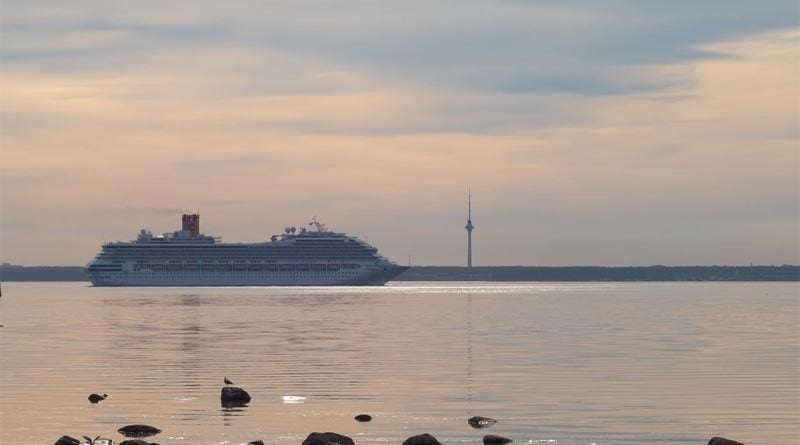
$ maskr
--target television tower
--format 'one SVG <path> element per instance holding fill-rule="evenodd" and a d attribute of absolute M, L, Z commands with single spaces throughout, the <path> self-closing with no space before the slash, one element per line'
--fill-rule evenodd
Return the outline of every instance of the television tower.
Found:
<path fill-rule="evenodd" d="M 471 220 L 471 189 L 468 196 L 468 220 L 465 228 L 468 234 L 467 251 L 467 267 L 471 269 L 472 267 L 472 251 L 471 234 L 474 227 Z"/>

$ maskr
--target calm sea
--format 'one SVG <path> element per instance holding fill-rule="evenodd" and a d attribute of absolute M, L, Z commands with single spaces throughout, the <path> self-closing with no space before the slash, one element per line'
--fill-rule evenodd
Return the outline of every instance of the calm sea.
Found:
<path fill-rule="evenodd" d="M 51 444 L 61 435 L 122 438 L 115 430 L 129 423 L 147 423 L 164 430 L 152 440 L 161 444 L 238 444 L 259 438 L 268 444 L 298 445 L 310 431 L 333 431 L 352 436 L 358 444 L 400 444 L 408 436 L 428 432 L 447 444 L 480 444 L 484 433 L 514 438 L 514 444 L 704 444 L 716 434 L 751 444 L 795 444 L 800 442 L 800 288 L 797 283 L 397 283 L 383 287 L 341 288 L 92 288 L 83 283 L 4 283 L 0 313 L 0 443 L 5 444 Z M 219 398 L 224 376 L 244 387 L 254 398 L 248 407 L 230 410 L 220 408 Z M 498 424 L 486 430 L 472 429 L 465 420 L 475 414 L 497 418 Z M 85 399 L 92 392 L 109 393 L 110 398 L 94 406 Z M 355 423 L 354 414 L 371 413 L 372 423 Z"/>

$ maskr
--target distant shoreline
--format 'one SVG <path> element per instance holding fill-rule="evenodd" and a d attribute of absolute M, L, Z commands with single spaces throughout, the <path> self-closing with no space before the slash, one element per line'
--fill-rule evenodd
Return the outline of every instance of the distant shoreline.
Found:
<path fill-rule="evenodd" d="M 579 282 L 599 281 L 612 282 L 629 282 L 682 281 L 686 282 L 709 281 L 776 281 L 793 282 L 800 281 L 800 265 L 783 265 L 781 266 L 647 266 L 625 267 L 581 266 L 490 266 L 469 268 L 452 266 L 414 266 L 393 281 L 512 281 Z M 81 266 L 0 266 L 0 281 L 13 282 L 51 281 L 88 281 L 88 277 Z"/>

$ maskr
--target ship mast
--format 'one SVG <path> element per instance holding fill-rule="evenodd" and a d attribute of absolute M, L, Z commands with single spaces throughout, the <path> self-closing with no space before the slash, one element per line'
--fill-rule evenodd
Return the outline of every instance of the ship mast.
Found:
<path fill-rule="evenodd" d="M 328 230 L 326 226 L 318 221 L 316 216 L 314 216 L 309 224 L 311 226 L 315 226 L 318 232 L 328 232 Z"/>

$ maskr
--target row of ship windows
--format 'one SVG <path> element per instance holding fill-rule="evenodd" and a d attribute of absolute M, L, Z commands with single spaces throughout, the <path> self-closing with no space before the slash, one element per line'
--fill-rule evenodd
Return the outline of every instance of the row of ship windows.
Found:
<path fill-rule="evenodd" d="M 146 264 L 155 262 L 160 263 L 167 262 L 175 264 L 184 264 L 182 263 L 194 264 L 279 264 L 283 262 L 294 262 L 292 263 L 304 262 L 326 264 L 337 264 L 343 261 L 358 261 L 379 259 L 384 258 L 380 255 L 372 256 L 340 256 L 328 258 L 290 257 L 286 257 L 270 259 L 239 258 L 233 259 L 228 258 L 224 259 L 220 259 L 197 257 L 191 259 L 171 257 L 155 257 L 151 256 L 135 258 L 111 258 L 100 256 L 94 259 L 101 260 L 116 264 L 123 264 L 133 262 L 137 264 Z"/>
<path fill-rule="evenodd" d="M 107 249 L 118 250 L 147 250 L 149 251 L 163 249 L 187 249 L 191 250 L 204 249 L 212 249 L 216 251 L 241 251 L 264 250 L 286 250 L 302 248 L 321 248 L 325 249 L 346 248 L 374 248 L 374 246 L 365 244 L 349 243 L 309 244 L 303 244 L 281 245 L 279 246 L 275 245 L 233 246 L 211 245 L 207 244 L 195 245 L 188 244 L 178 245 L 153 245 L 149 246 L 135 245 L 120 246 L 110 245 L 102 246 Z"/>
<path fill-rule="evenodd" d="M 157 276 L 174 278 L 174 274 L 159 272 L 142 272 L 136 275 L 139 276 Z M 296 277 L 298 273 L 271 273 L 269 274 L 262 274 L 271 277 Z M 253 277 L 253 275 L 245 272 L 233 272 L 224 276 L 242 276 Z M 118 274 L 113 275 L 102 273 L 97 275 L 98 278 L 110 279 L 118 276 Z M 344 276 L 358 275 L 360 273 L 354 272 L 339 272 L 335 275 Z M 183 276 L 203 277 L 205 275 L 201 273 L 185 273 L 181 275 Z"/>
<path fill-rule="evenodd" d="M 234 258 L 271 257 L 322 255 L 365 255 L 377 253 L 377 250 L 353 250 L 345 251 L 339 250 L 327 252 L 325 251 L 301 252 L 297 251 L 287 252 L 235 252 L 231 253 L 219 252 L 198 252 L 169 250 L 171 251 L 153 252 L 110 252 L 104 251 L 100 255 L 115 257 L 131 257 L 142 256 L 146 257 L 159 256 L 178 256 L 201 257 L 230 257 Z"/>
<path fill-rule="evenodd" d="M 219 266 L 199 268 L 200 267 L 190 268 L 186 268 L 179 265 L 175 266 L 134 266 L 133 270 L 134 272 L 153 270 L 174 272 L 179 271 L 192 271 L 196 270 L 213 271 L 244 271 L 251 272 L 256 271 L 279 272 L 291 272 L 295 271 L 302 272 L 337 272 L 341 270 L 351 270 L 361 268 L 357 265 L 348 267 L 342 267 L 314 268 L 306 266 L 291 267 L 281 266 L 280 268 L 276 267 L 266 267 L 248 266 L 245 268 L 234 268 L 230 266 Z M 94 269 L 98 271 L 103 269 Z"/>
<path fill-rule="evenodd" d="M 291 249 L 283 251 L 270 250 L 260 251 L 235 251 L 205 250 L 201 251 L 195 250 L 171 249 L 142 251 L 144 250 L 116 251 L 102 250 L 106 253 L 116 255 L 131 255 L 142 254 L 146 255 L 167 254 L 210 255 L 229 255 L 233 256 L 238 255 L 250 256 L 257 255 L 262 256 L 296 254 L 305 254 L 314 253 L 318 254 L 357 253 L 377 252 L 376 248 L 351 248 L 347 249 Z"/>
<path fill-rule="evenodd" d="M 177 260 L 152 260 L 137 260 L 135 264 L 160 264 L 164 263 L 173 264 L 189 264 L 193 265 L 200 264 L 217 264 L 222 265 L 231 264 L 258 265 L 262 264 L 267 265 L 297 265 L 297 263 L 287 264 L 281 264 L 276 261 L 278 260 L 264 261 L 265 262 L 250 260 L 252 261 L 238 260 L 231 261 L 225 260 L 216 261 L 210 260 L 205 260 L 201 261 L 195 260 L 189 260 L 185 261 Z M 353 265 L 349 264 L 342 264 L 338 262 L 334 262 L 332 263 L 310 263 L 319 266 L 337 266 L 342 265 L 345 267 L 349 267 Z M 124 264 L 128 261 L 122 260 L 114 260 L 113 263 L 120 264 Z"/>
<path fill-rule="evenodd" d="M 298 254 L 296 253 L 284 255 L 229 255 L 197 254 L 176 252 L 174 253 L 150 254 L 114 254 L 102 253 L 95 257 L 113 260 L 138 259 L 158 259 L 211 260 L 226 260 L 230 259 L 241 260 L 279 260 L 287 258 L 305 258 L 311 260 L 335 260 L 340 258 L 351 257 L 358 258 L 374 256 L 378 256 L 377 252 L 344 253 L 330 254 Z"/>

